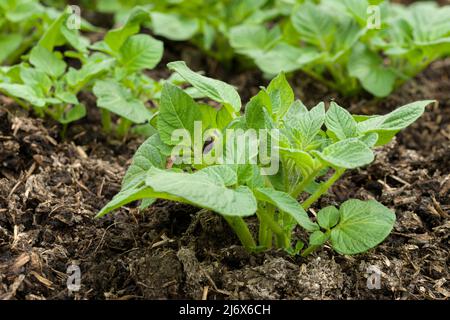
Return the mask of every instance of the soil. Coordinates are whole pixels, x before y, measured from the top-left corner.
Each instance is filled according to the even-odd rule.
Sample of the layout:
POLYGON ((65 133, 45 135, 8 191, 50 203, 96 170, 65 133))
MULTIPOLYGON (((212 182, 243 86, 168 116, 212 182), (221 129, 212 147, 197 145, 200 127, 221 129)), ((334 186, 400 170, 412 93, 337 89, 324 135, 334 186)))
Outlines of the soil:
MULTIPOLYGON (((353 256, 341 256, 327 247, 306 258, 292 257, 279 250, 250 255, 239 245, 239 241, 220 216, 189 206, 161 200, 143 212, 131 205, 101 219, 93 219, 94 215, 118 192, 122 178, 133 154, 143 139, 131 136, 119 142, 104 135, 98 126, 98 112, 87 94, 82 99, 92 104, 87 118, 71 126, 64 139, 59 135, 61 128, 50 120, 39 120, 21 110, 6 97, 0 97, 0 299, 310 299, 448 299, 450 294, 449 259, 450 201, 450 59, 434 63, 424 72, 400 88, 387 99, 379 101, 364 96, 352 99, 344 98, 298 73, 290 79, 298 96, 308 105, 323 101, 335 100, 357 114, 385 113, 396 107, 421 99, 437 99, 439 104, 431 107, 414 125, 399 134, 391 144, 376 150, 376 161, 366 168, 350 171, 311 210, 312 214, 325 205, 338 204, 349 198, 374 199, 395 210, 397 219, 393 232, 380 246, 364 254, 353 256), (81 288, 77 293, 67 290, 67 267, 77 265, 81 270, 81 288), (367 283, 375 267, 381 272, 380 289, 369 289, 367 283)), ((182 58, 196 69, 205 69, 206 73, 236 85, 245 101, 258 90, 258 86, 267 84, 259 72, 234 69, 226 71, 191 48, 171 43, 164 60, 152 75, 156 77, 166 76, 165 61, 182 58)), ((306 237, 300 230, 297 237, 306 237)))

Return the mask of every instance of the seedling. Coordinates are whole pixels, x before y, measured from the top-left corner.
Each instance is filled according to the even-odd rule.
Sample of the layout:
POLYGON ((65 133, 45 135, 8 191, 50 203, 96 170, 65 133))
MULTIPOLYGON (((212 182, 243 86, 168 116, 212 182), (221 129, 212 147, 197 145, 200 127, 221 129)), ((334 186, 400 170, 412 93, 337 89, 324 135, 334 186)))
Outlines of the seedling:
POLYGON ((339 208, 327 207, 319 211, 314 222, 306 212, 347 170, 369 165, 374 159, 372 148, 386 144, 401 130, 419 118, 430 101, 418 101, 399 108, 388 114, 380 116, 354 116, 333 101, 326 112, 324 102, 308 110, 299 100, 294 100, 294 94, 284 75, 280 74, 247 103, 244 116, 240 114, 241 100, 235 89, 226 83, 200 75, 190 70, 184 62, 172 62, 167 65, 204 95, 220 105, 220 109, 196 101, 180 89, 167 83, 162 89, 160 110, 157 119, 157 133, 150 137, 137 151, 122 183, 122 190, 98 213, 97 218, 136 200, 142 200, 141 208, 146 207, 158 198, 182 202, 210 210, 222 215, 236 233, 245 248, 251 251, 263 250, 275 246, 297 255, 303 248, 303 242, 293 243, 292 234, 297 224, 310 233, 309 245, 301 254, 307 255, 328 241, 335 250, 343 254, 356 254, 374 247, 385 239, 393 227, 396 214, 376 201, 347 200, 339 208), (260 221, 257 242, 249 230, 244 218, 255 214, 260 221), (244 140, 233 140, 223 131, 244 132, 244 140), (257 150, 267 155, 258 159, 252 151, 256 142, 257 150), (256 139, 251 138, 250 131, 257 132, 256 139), (271 158, 269 169, 267 163, 263 158, 271 158), (238 141, 244 141, 244 148, 238 141))
POLYGON ((281 71, 292 72, 300 69, 315 79, 346 95, 358 94, 361 88, 378 97, 385 97, 401 84, 421 71, 433 61, 450 54, 450 25, 447 20, 450 15, 450 6, 440 7, 434 3, 418 3, 407 7, 382 1, 350 0, 343 1, 323 0, 318 3, 307 1, 293 8, 291 18, 278 24, 272 25, 270 29, 263 25, 242 25, 234 27, 230 33, 230 41, 233 48, 238 52, 251 58, 260 69, 268 75, 275 75, 281 71), (377 9, 381 17, 379 29, 372 29, 368 22, 368 8, 374 2, 378 3, 377 9), (429 23, 429 17, 433 17, 433 23, 429 23))

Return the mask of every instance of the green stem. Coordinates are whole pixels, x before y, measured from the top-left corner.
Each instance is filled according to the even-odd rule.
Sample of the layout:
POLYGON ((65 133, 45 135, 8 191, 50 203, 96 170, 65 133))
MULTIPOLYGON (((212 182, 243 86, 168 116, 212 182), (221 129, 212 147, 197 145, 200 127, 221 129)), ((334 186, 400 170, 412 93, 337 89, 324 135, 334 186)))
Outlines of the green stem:
POLYGON ((126 136, 132 123, 128 119, 122 118, 121 117, 119 125, 117 129, 117 133, 119 137, 123 137, 126 136))
POLYGON ((109 111, 105 109, 102 108, 101 111, 101 120, 103 131, 106 133, 110 133, 112 128, 112 124, 111 115, 109 111))
POLYGON ((290 192, 291 196, 295 198, 297 198, 303 191, 314 179, 319 172, 319 171, 324 167, 320 166, 314 170, 306 177, 295 187, 293 191, 290 192))
POLYGON ((284 231, 280 225, 273 219, 266 210, 258 210, 258 216, 259 220, 268 226, 276 236, 277 240, 277 246, 285 248, 287 248, 290 246, 289 239, 284 232, 284 231))
POLYGON ((247 225, 244 220, 240 217, 224 216, 224 218, 235 232, 242 244, 248 251, 252 251, 256 248, 256 244, 250 231, 247 225))
POLYGON ((335 170, 335 172, 331 178, 321 185, 320 186, 302 205, 302 207, 306 210, 331 187, 342 175, 345 171, 345 169, 340 168, 335 170))

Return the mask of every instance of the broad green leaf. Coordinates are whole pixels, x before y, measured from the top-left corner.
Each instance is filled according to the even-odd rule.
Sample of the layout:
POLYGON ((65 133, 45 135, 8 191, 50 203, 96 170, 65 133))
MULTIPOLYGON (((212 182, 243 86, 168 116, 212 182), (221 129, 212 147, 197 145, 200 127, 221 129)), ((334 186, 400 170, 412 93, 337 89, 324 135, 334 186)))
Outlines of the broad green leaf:
POLYGON ((13 53, 18 49, 23 40, 23 37, 18 33, 11 33, 9 34, 1 34, 0 37, 0 48, 3 48, 0 52, 0 64, 5 60, 13 53))
POLYGON ((217 129, 217 125, 216 118, 217 120, 218 111, 214 108, 209 105, 205 104, 198 104, 197 108, 199 108, 202 115, 202 125, 204 130, 211 128, 217 129))
POLYGON ((216 165, 207 167, 193 174, 194 177, 201 176, 207 176, 211 181, 215 181, 218 185, 227 186, 232 186, 238 183, 238 177, 236 172, 231 166, 225 165, 216 165))
POLYGON ((295 100, 291 105, 288 110, 284 117, 284 121, 287 125, 288 127, 291 126, 295 125, 296 122, 302 113, 308 112, 308 110, 306 106, 299 100, 295 100))
POLYGON ((129 91, 113 80, 97 80, 94 86, 93 91, 97 98, 97 105, 135 123, 143 123, 152 118, 152 114, 140 100, 133 97, 129 91))
POLYGON ((342 254, 355 254, 363 252, 374 247, 380 243, 388 236, 392 229, 395 221, 395 215, 391 210, 374 200, 364 201, 352 199, 343 203, 339 209, 340 217, 339 223, 331 232, 331 239, 332 247, 338 252, 342 254))
POLYGON ((113 52, 118 53, 120 49, 127 39, 133 35, 139 32, 141 23, 149 19, 149 13, 144 8, 140 7, 135 7, 129 16, 127 20, 124 25, 119 28, 110 31, 104 36, 104 41, 113 52))
POLYGON ((284 192, 276 190, 272 188, 258 188, 255 190, 255 194, 258 200, 264 201, 272 204, 279 208, 279 210, 288 214, 292 216, 297 222, 301 226, 305 229, 309 231, 313 231, 318 230, 317 224, 312 222, 305 211, 294 198, 293 198, 288 194, 284 192))
POLYGON ((155 34, 176 41, 189 40, 198 32, 199 28, 199 24, 197 19, 192 19, 185 16, 171 13, 151 12, 151 27, 154 33, 155 34))
POLYGON ((279 74, 281 72, 285 72, 287 73, 295 71, 299 69, 303 66, 312 62, 320 58, 321 54, 314 48, 302 47, 293 46, 283 42, 281 42, 271 49, 259 55, 254 57, 256 65, 267 75, 272 76, 279 74))
POLYGON ((66 75, 66 79, 68 84, 72 87, 78 87, 80 88, 87 84, 90 81, 94 79, 98 76, 109 71, 114 63, 114 59, 109 58, 99 53, 96 57, 91 57, 91 59, 79 69, 70 68, 66 75))
POLYGON ((315 162, 313 158, 306 152, 298 149, 286 148, 280 148, 280 154, 286 158, 293 159, 295 162, 297 166, 302 172, 303 176, 308 176, 315 168, 315 162))
POLYGON ((39 107, 43 107, 47 104, 44 98, 37 95, 37 94, 30 86, 20 84, 16 84, 0 83, 0 91, 2 91, 6 94, 29 102, 34 106, 39 107))
POLYGON ((261 90, 256 96, 252 97, 248 104, 246 105, 245 110, 245 117, 246 123, 248 128, 257 129, 272 129, 274 125, 272 121, 271 117, 269 113, 271 109, 271 102, 269 97, 265 90, 261 90))
POLYGON ((145 69, 152 69, 158 64, 162 57, 163 51, 163 43, 148 35, 142 34, 132 36, 126 40, 124 44, 120 49, 121 56, 120 59, 123 67, 127 69, 130 73, 145 69))
POLYGON ((361 134, 374 132, 379 135, 376 145, 382 145, 388 143, 396 133, 410 125, 418 119, 424 112, 426 106, 434 102, 434 100, 425 100, 421 101, 417 101, 403 106, 385 115, 372 117, 358 123, 358 130, 361 134))
POLYGON ((192 139, 194 132, 194 121, 202 121, 202 114, 197 104, 189 95, 179 88, 168 83, 165 83, 162 91, 160 105, 158 120, 158 128, 162 141, 170 145, 173 145, 179 143, 176 141, 172 141, 172 134, 175 129, 185 129, 192 139))
POLYGON ((372 150, 363 142, 356 138, 349 138, 351 139, 342 140, 326 147, 322 152, 314 150, 313 153, 317 156, 325 163, 333 167, 351 169, 363 166, 369 164, 374 160, 374 156, 372 150))
POLYGON ((67 124, 78 120, 81 119, 86 116, 86 107, 82 104, 76 104, 63 113, 57 120, 62 124, 67 124))
MULTIPOLYGON (((107 203, 95 217, 99 218, 105 215, 110 212, 119 208, 134 201, 140 200, 147 199, 157 198, 159 195, 150 188, 145 186, 143 183, 140 185, 131 187, 127 189, 123 190, 116 195, 114 197, 111 201, 107 203)), ((177 200, 174 196, 174 198, 170 200, 177 200)))
POLYGON ((35 90, 40 89, 43 95, 46 95, 52 87, 52 82, 45 72, 36 69, 31 67, 27 67, 22 64, 20 67, 20 75, 21 79, 25 85, 29 86, 35 89, 35 90))
POLYGON ((241 102, 239 94, 234 87, 224 82, 203 76, 189 69, 184 61, 178 61, 176 62, 172 62, 167 65, 168 68, 178 73, 189 83, 199 90, 203 94, 209 98, 225 105, 229 105, 234 112, 239 112, 241 108, 241 102))
POLYGON ((328 206, 326 207, 321 209, 317 214, 317 221, 320 226, 325 229, 330 229, 336 225, 339 221, 339 210, 333 206, 328 206))
POLYGON ((301 36, 302 40, 321 48, 323 50, 327 50, 332 42, 330 40, 334 33, 334 28, 332 12, 328 12, 326 9, 314 4, 307 2, 298 7, 291 17, 291 21, 294 27, 301 36))
POLYGON ((294 93, 286 78, 284 73, 281 73, 271 81, 267 89, 267 92, 269 96, 271 101, 272 111, 276 119, 282 119, 288 110, 291 105, 294 101, 294 93))
POLYGON ((303 148, 307 147, 316 137, 320 131, 325 119, 325 111, 324 102, 320 103, 309 111, 301 114, 293 121, 285 124, 290 126, 287 129, 291 131, 294 136, 301 142, 303 148))
POLYGON ((218 179, 209 177, 208 174, 204 175, 196 173, 196 174, 179 173, 160 170, 155 168, 150 168, 146 181, 146 185, 152 188, 155 192, 167 194, 181 199, 185 202, 218 212, 223 215, 230 216, 241 216, 241 217, 253 215, 256 211, 256 201, 251 191, 246 187, 239 187, 235 189, 228 188, 223 184, 218 184, 218 179))
POLYGON ((392 92, 396 79, 396 74, 390 69, 383 66, 382 58, 375 53, 371 51, 364 46, 356 46, 353 50, 347 66, 350 76, 355 77, 360 81, 365 90, 378 97, 384 97, 388 95, 392 92))
POLYGON ((230 41, 230 45, 238 52, 249 56, 255 58, 261 55, 265 51, 271 48, 281 37, 280 28, 276 27, 268 31, 264 25, 248 25, 244 24, 232 28, 229 35, 230 41))
POLYGON ((60 59, 53 53, 44 47, 39 45, 33 48, 30 55, 30 63, 34 66, 39 70, 44 72, 48 75, 57 78, 61 76, 65 71, 66 67, 66 63, 60 59))
POLYGON ((357 124, 349 112, 335 103, 336 102, 331 102, 330 107, 326 114, 325 121, 327 129, 331 131, 339 140, 343 140, 347 138, 355 137, 357 134, 357 124))
POLYGON ((53 21, 51 25, 47 28, 45 32, 42 36, 37 45, 43 47, 51 52, 54 48, 56 46, 62 45, 64 42, 64 38, 61 32, 61 27, 66 21, 69 15, 68 11, 66 9, 58 18, 53 21))
POLYGON ((309 245, 312 246, 320 246, 324 244, 329 238, 329 235, 319 230, 317 230, 310 234, 309 241, 309 245))
POLYGON ((165 157, 163 156, 158 148, 159 140, 157 135, 153 135, 144 142, 138 149, 133 157, 132 162, 125 175, 122 182, 122 190, 132 187, 145 180, 146 173, 151 167, 155 167, 163 169, 165 166, 165 157))

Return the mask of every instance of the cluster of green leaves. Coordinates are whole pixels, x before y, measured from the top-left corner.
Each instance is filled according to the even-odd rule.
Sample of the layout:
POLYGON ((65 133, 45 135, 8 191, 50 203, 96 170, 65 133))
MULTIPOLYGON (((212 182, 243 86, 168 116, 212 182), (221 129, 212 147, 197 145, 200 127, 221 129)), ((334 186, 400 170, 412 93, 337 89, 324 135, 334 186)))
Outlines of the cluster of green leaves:
POLYGON ((229 43, 229 34, 232 27, 244 24, 261 24, 274 19, 282 15, 287 15, 292 4, 298 2, 297 0, 134 0, 130 1, 118 0, 96 0, 96 9, 101 12, 114 13, 116 22, 124 21, 135 6, 141 6, 149 11, 150 15, 148 21, 144 24, 156 35, 175 41, 191 41, 210 55, 224 63, 233 58, 234 53, 229 43))
POLYGON ((111 131, 112 124, 111 112, 119 117, 119 122, 116 129, 119 135, 125 134, 132 124, 143 125, 136 128, 147 134, 153 130, 148 123, 153 116, 149 101, 158 100, 163 83, 167 81, 176 84, 183 83, 179 78, 173 77, 165 81, 155 81, 144 72, 153 68, 160 62, 163 52, 163 43, 146 34, 139 34, 141 24, 148 16, 148 12, 137 7, 121 27, 107 32, 102 40, 92 44, 76 30, 69 29, 67 23, 71 13, 67 11, 59 15, 45 31, 32 50, 23 59, 21 63, 0 68, 0 92, 12 97, 25 108, 33 108, 37 114, 42 116, 46 114, 65 125, 86 116, 86 108, 78 99, 78 94, 83 90, 92 91, 97 98, 97 104, 102 110, 102 118, 105 131, 111 131))
POLYGON ((282 71, 289 72, 301 69, 316 79, 345 94, 357 94, 361 87, 372 94, 379 97, 387 96, 397 86, 422 70, 430 63, 439 58, 450 55, 450 6, 440 7, 434 2, 421 2, 406 6, 379 1, 363 0, 346 0, 342 1, 322 0, 318 3, 307 1, 294 7, 289 18, 269 28, 260 24, 237 26, 231 30, 230 43, 236 51, 251 58, 260 69, 269 75, 273 75, 282 71), (369 5, 378 4, 380 23, 380 30, 370 28, 367 21, 377 17, 377 12, 371 12, 369 5), (433 16, 433 24, 428 20, 433 16))
MULTIPOLYGON (((234 230, 244 246, 249 250, 262 250, 275 246, 284 249, 293 254, 308 254, 329 240, 334 249, 343 254, 354 254, 368 250, 383 241, 393 227, 396 214, 376 201, 347 200, 338 209, 332 206, 320 209, 314 222, 306 212, 339 178, 346 170, 364 166, 374 161, 373 147, 388 143, 398 131, 408 126, 421 116, 425 107, 432 101, 419 101, 401 107, 386 115, 374 116, 362 116, 352 115, 333 101, 327 111, 323 102, 308 110, 299 100, 294 100, 294 93, 283 73, 278 76, 247 103, 244 116, 240 114, 241 100, 235 89, 226 83, 200 75, 190 70, 184 62, 171 62, 168 66, 209 99, 215 102, 215 107, 197 101, 177 87, 166 83, 162 89, 160 109, 157 119, 157 132, 139 148, 123 180, 121 191, 98 213, 98 217, 137 200, 143 200, 141 207, 147 207, 158 198, 182 202, 217 212, 222 215, 234 230), (171 139, 175 129, 185 129, 191 136, 195 136, 194 121, 201 121, 203 131, 213 128, 215 132, 230 129, 273 129, 280 134, 269 137, 277 140, 279 171, 273 175, 261 175, 262 163, 189 164, 173 161, 173 151, 180 143, 171 139), (299 241, 293 244, 292 236, 294 228, 299 225, 310 233, 308 248, 302 251, 304 242, 299 241), (258 242, 253 236, 243 218, 257 214, 259 222, 258 242), (296 200, 301 196, 307 199, 300 203, 296 200)), ((226 147, 225 153, 240 153, 237 144, 226 147)), ((190 148, 183 156, 189 155, 197 147, 195 143, 183 146, 190 148)), ((219 144, 218 139, 225 139, 225 135, 214 135, 214 144, 219 144)), ((214 149, 204 148, 204 156, 212 155, 214 149)), ((262 137, 258 136, 258 143, 262 143, 262 137)))
POLYGON ((0 2, 0 46, 2 49, 0 53, 0 64, 7 62, 8 63, 14 62, 20 55, 26 51, 38 40, 45 30, 60 13, 52 8, 45 7, 36 0, 4 0, 0 2))

